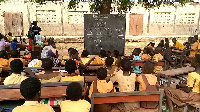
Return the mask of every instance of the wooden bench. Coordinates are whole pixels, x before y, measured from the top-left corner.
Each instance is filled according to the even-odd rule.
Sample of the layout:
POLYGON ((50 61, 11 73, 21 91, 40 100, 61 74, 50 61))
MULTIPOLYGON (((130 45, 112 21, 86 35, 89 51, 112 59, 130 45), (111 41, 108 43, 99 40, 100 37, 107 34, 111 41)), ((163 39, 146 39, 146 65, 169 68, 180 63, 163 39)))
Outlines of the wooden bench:
POLYGON ((94 108, 94 104, 98 104, 113 103, 128 102, 145 101, 159 101, 158 112, 161 112, 162 110, 162 104, 163 92, 157 91, 150 91, 148 92, 130 92, 124 93, 118 92, 120 93, 102 93, 92 94, 91 97, 91 112, 93 112, 94 108))
MULTIPOLYGON (((57 82, 53 83, 42 83, 41 86, 41 97, 39 98, 43 98, 58 97, 62 97, 66 96, 66 90, 67 86, 72 82, 57 82)), ((17 100, 24 99, 22 95, 21 97, 20 89, 20 85, 0 85, 0 101, 11 100, 17 100)), ((77 82, 80 83, 83 87, 84 83, 85 82, 80 81, 77 82)))
MULTIPOLYGON (((160 60, 154 65, 157 66, 163 66, 163 70, 166 70, 166 61, 164 60, 160 60)), ((131 67, 136 66, 143 66, 145 62, 144 60, 140 61, 136 61, 134 65, 131 67)))

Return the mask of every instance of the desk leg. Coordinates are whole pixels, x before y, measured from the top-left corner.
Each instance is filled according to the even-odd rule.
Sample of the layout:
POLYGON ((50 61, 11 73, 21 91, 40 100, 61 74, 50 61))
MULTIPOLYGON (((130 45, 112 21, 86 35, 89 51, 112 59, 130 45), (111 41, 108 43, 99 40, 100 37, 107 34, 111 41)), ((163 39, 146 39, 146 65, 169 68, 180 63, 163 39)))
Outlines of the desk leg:
POLYGON ((158 72, 157 76, 158 84, 161 85, 160 80, 160 74, 158 72))
POLYGON ((168 77, 168 81, 167 86, 170 87, 171 81, 171 77, 168 77))

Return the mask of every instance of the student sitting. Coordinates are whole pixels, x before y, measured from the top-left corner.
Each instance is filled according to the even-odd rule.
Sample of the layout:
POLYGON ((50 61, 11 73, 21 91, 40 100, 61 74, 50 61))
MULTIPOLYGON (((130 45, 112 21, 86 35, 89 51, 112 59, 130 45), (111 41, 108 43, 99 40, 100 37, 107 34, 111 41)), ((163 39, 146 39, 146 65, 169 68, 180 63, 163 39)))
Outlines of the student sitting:
POLYGON ((88 101, 84 100, 81 100, 82 94, 82 88, 80 84, 76 82, 71 82, 73 83, 70 83, 66 90, 67 98, 68 96, 69 100, 63 101, 62 101, 60 106, 61 110, 61 112, 90 112, 91 105, 88 101))
MULTIPOLYGON (((113 83, 116 82, 118 82, 118 87, 120 92, 133 92, 135 89, 136 74, 134 73, 132 73, 131 68, 131 63, 129 59, 122 59, 120 63, 122 70, 119 71, 112 77, 110 79, 113 83)), ((119 111, 126 112, 133 111, 139 108, 140 106, 138 102, 129 102, 131 103, 126 102, 124 103, 120 103, 117 107, 121 110, 119 111)))
POLYGON ((169 66, 174 66, 174 64, 175 64, 173 59, 172 58, 172 50, 169 46, 169 43, 165 43, 165 48, 164 53, 165 51, 164 56, 164 60, 165 60, 171 65, 169 66))
POLYGON ((107 71, 107 76, 113 76, 111 75, 115 74, 116 68, 117 67, 113 66, 114 59, 112 57, 108 57, 107 59, 106 57, 105 64, 107 71))
POLYGON ((65 56, 63 56, 62 60, 63 59, 61 63, 61 65, 65 65, 65 62, 67 61, 64 61, 70 58, 69 54, 70 56, 70 51, 74 49, 75 48, 70 47, 68 50, 68 54, 65 56))
POLYGON ((12 42, 13 38, 12 40, 12 33, 10 31, 8 34, 8 38, 9 42, 12 42))
MULTIPOLYGON (((87 97, 91 98, 91 94, 98 93, 105 93, 114 92, 113 83, 111 81, 107 82, 106 80, 107 74, 107 70, 104 68, 99 68, 97 71, 97 76, 98 80, 93 82, 91 86, 90 85, 89 96, 87 97)), ((94 105, 94 112, 107 112, 111 111, 112 108, 110 104, 101 104, 99 105, 94 105)))
MULTIPOLYGON (((161 55, 162 49, 161 47, 157 47, 154 52, 155 52, 155 55, 153 57, 153 61, 157 62, 156 63, 160 60, 163 60, 163 56, 161 55)), ((159 73, 157 72, 163 71, 163 67, 161 66, 155 66, 154 69, 154 73, 159 73)))
POLYGON ((60 72, 53 72, 52 68, 53 66, 53 61, 51 59, 47 58, 46 58, 42 60, 42 68, 44 68, 45 73, 43 74, 38 75, 37 77, 40 79, 41 83, 58 82, 59 82, 62 76, 61 77, 60 72))
POLYGON ((75 71, 77 70, 76 62, 73 60, 70 59, 66 61, 65 66, 65 71, 67 71, 67 74, 64 75, 66 76, 61 78, 61 82, 70 81, 84 81, 84 77, 83 76, 79 76, 75 71))
POLYGON ((21 60, 19 59, 15 59, 10 62, 10 66, 12 73, 11 75, 7 77, 4 81, 4 85, 5 85, 20 84, 21 82, 27 78, 28 78, 28 77, 21 75, 21 73, 23 69, 23 64, 21 60))
POLYGON ((87 64, 90 59, 89 56, 88 58, 89 52, 87 50, 83 50, 82 54, 81 55, 81 60, 82 64, 85 64, 83 65, 87 64))
POLYGON ((5 40, 7 40, 8 41, 6 37, 0 33, 0 51, 2 51, 4 46, 10 45, 10 43, 8 42, 3 41, 5 40), (3 39, 4 37, 4 40, 3 39))
POLYGON ((85 65, 83 64, 82 63, 80 57, 78 56, 79 54, 77 50, 76 49, 72 49, 70 52, 70 59, 75 60, 76 61, 76 65, 77 65, 79 69, 83 69, 87 67, 94 59, 94 57, 89 60, 85 65))
POLYGON ((17 49, 17 45, 19 42, 18 43, 17 38, 15 38, 11 43, 11 49, 13 50, 17 49))
POLYGON ((10 62, 14 60, 14 59, 20 59, 22 62, 24 67, 26 63, 26 61, 24 59, 20 58, 19 58, 19 54, 18 50, 12 50, 11 53, 11 58, 9 60, 9 65, 10 67, 10 62))
POLYGON ((9 62, 6 58, 5 60, 6 57, 4 51, 0 51, 0 67, 8 67, 9 63, 9 62))
POLYGON ((176 38, 173 38, 172 41, 174 44, 173 46, 178 49, 182 50, 185 49, 185 46, 176 40, 176 38))
POLYGON ((100 64, 105 65, 105 60, 107 55, 105 50, 100 50, 100 53, 98 58, 97 56, 91 64, 100 64))
POLYGON ((187 104, 196 105, 200 105, 200 73, 200 54, 197 54, 193 60, 191 64, 194 68, 195 66, 195 71, 188 74, 188 76, 187 85, 183 84, 179 85, 176 86, 176 90, 175 88, 168 87, 164 88, 164 91, 166 96, 168 107, 170 112, 174 112, 172 102, 179 106, 183 106, 187 104))
POLYGON ((12 112, 54 112, 53 108, 51 106, 43 104, 39 104, 38 101, 40 99, 41 93, 41 85, 40 81, 36 78, 31 77, 29 78, 28 78, 23 81, 22 82, 20 86, 20 91, 22 96, 26 99, 25 103, 21 106, 16 106, 18 107, 14 108, 12 112))
POLYGON ((191 46, 190 57, 195 57, 195 56, 198 52, 198 47, 199 43, 198 42, 198 38, 193 38, 193 40, 194 44, 191 46))
MULTIPOLYGON (((142 60, 142 58, 143 57, 139 56, 141 52, 141 49, 139 48, 135 48, 132 54, 133 54, 133 60, 135 61, 142 60)), ((139 66, 134 66, 132 70, 134 73, 138 74, 142 72, 142 68, 139 66)))
MULTIPOLYGON (((137 82, 141 83, 139 85, 139 91, 158 91, 158 87, 159 87, 157 84, 157 78, 154 74, 153 76, 154 64, 152 62, 148 61, 143 65, 142 73, 145 75, 139 75, 137 78, 137 82)), ((158 104, 158 102, 141 102, 141 107, 146 108, 157 108, 158 104)))
POLYGON ((33 61, 29 62, 28 67, 42 67, 42 62, 43 61, 39 60, 39 56, 38 53, 40 52, 36 51, 32 51, 31 54, 32 60, 33 61))
POLYGON ((151 55, 151 50, 147 47, 148 48, 144 48, 142 56, 142 60, 151 60, 151 56, 150 53, 151 55))
POLYGON ((114 63, 112 64, 116 65, 119 64, 120 59, 119 52, 118 50, 114 50, 111 54, 111 57, 114 58, 114 63))
POLYGON ((157 47, 165 48, 164 47, 164 43, 165 45, 164 40, 161 40, 157 47))

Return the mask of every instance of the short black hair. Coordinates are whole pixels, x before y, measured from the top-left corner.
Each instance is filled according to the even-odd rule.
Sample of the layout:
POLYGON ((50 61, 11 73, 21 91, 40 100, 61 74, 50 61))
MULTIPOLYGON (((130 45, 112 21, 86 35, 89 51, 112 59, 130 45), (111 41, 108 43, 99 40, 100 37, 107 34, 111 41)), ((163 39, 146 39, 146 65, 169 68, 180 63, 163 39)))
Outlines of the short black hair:
POLYGON ((73 49, 75 49, 71 47, 68 49, 68 53, 69 52, 73 49))
POLYGON ((12 72, 17 73, 21 72, 23 69, 23 64, 21 60, 19 59, 14 59, 14 60, 10 62, 10 67, 12 72))
POLYGON ((98 68, 97 73, 97 78, 100 80, 104 80, 107 76, 107 70, 105 68, 101 67, 102 68, 98 68))
POLYGON ((0 51, 0 58, 5 58, 5 55, 3 51, 0 51))
POLYGON ((115 58, 118 58, 119 54, 119 51, 118 50, 114 50, 113 52, 115 56, 115 58))
POLYGON ((100 56, 102 57, 106 57, 107 55, 106 51, 104 50, 100 50, 100 56))
POLYGON ((130 71, 131 69, 131 63, 129 59, 122 59, 120 63, 122 64, 120 64, 124 72, 125 71, 130 71))
POLYGON ((145 71, 145 74, 152 74, 154 70, 154 64, 152 62, 148 61, 146 61, 143 66, 142 68, 144 73, 145 71))
POLYGON ((196 54, 195 57, 195 62, 199 64, 200 64, 200 54, 196 54))
POLYGON ((10 59, 8 57, 8 53, 4 50, 0 51, 2 52, 5 57, 3 58, 8 59, 10 59))
POLYGON ((89 53, 87 50, 83 50, 82 55, 81 53, 81 57, 86 57, 90 54, 89 53))
POLYGON ((109 66, 113 66, 112 65, 114 61, 115 60, 111 57, 107 57, 105 61, 105 64, 109 66))
POLYGON ((77 69, 76 62, 74 60, 70 59, 66 61, 65 66, 65 70, 69 73, 75 73, 75 72, 77 69))
POLYGON ((16 50, 12 50, 11 53, 11 57, 14 58, 18 58, 19 56, 19 51, 15 49, 16 50))
POLYGON ((10 36, 12 36, 12 33, 10 32, 7 34, 10 36))
POLYGON ((136 48, 134 49, 132 54, 138 53, 137 54, 139 55, 141 53, 141 49, 140 48, 136 48))
POLYGON ((51 70, 53 66, 54 65, 52 60, 49 58, 45 58, 43 59, 42 60, 42 67, 47 70, 51 70))
POLYGON ((69 99, 69 100, 73 101, 77 101, 81 99, 82 95, 82 87, 79 83, 75 82, 71 82, 73 83, 70 83, 66 90, 66 94, 69 99))
POLYGON ((159 46, 155 48, 155 53, 161 53, 162 51, 162 47, 159 46))
POLYGON ((75 49, 71 49, 70 52, 69 56, 70 55, 71 56, 76 54, 77 53, 79 52, 75 49))
POLYGON ((151 54, 151 49, 149 47, 145 47, 144 49, 144 53, 149 54, 151 54))
POLYGON ((20 89, 21 94, 26 100, 30 100, 35 99, 33 98, 37 95, 35 94, 38 94, 40 90, 41 92, 41 83, 38 79, 33 77, 30 77, 26 79, 21 82, 20 89))

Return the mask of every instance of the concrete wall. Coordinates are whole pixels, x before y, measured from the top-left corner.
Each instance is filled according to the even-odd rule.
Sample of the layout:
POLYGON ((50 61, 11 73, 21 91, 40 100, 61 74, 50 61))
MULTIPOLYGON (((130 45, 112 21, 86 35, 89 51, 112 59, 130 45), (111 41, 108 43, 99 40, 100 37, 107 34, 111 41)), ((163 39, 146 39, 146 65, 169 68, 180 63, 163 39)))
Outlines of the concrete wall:
MULTIPOLYGON (((58 2, 54 3, 52 2, 48 2, 42 5, 35 3, 22 0, 8 0, 8 1, 0 3, 0 32, 4 34, 5 33, 4 16, 3 17, 4 12, 23 12, 23 35, 27 34, 29 27, 31 22, 35 20, 39 21, 38 25, 42 28, 41 35, 54 36, 84 36, 84 14, 90 14, 89 3, 80 3, 78 8, 72 10, 68 9, 68 2, 58 2)), ((159 36, 170 35, 191 35, 195 34, 194 30, 198 29, 197 25, 199 25, 199 15, 200 5, 192 5, 186 4, 186 6, 182 7, 162 6, 158 10, 158 8, 153 9, 149 11, 145 9, 139 5, 133 7, 126 15, 126 36, 132 36, 129 33, 129 19, 129 15, 133 13, 139 14, 143 14, 143 32, 141 36, 155 35, 159 36)), ((113 14, 118 13, 113 11, 113 14)))

